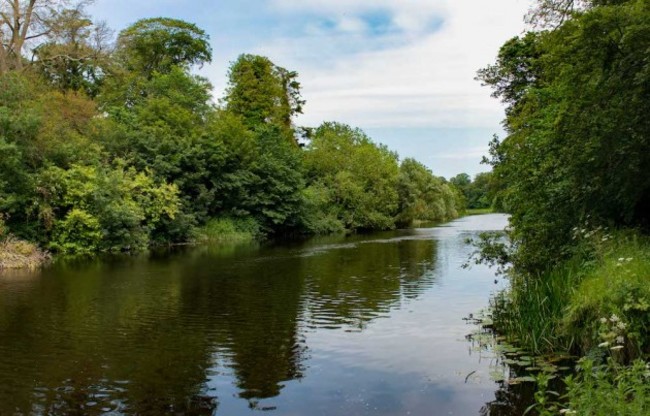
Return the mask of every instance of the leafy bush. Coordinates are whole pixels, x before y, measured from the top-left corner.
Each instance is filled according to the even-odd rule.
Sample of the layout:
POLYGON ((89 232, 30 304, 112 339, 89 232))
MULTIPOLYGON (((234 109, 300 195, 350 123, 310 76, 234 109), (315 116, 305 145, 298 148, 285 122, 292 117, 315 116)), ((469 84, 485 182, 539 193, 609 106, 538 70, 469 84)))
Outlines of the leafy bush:
POLYGON ((115 251, 146 248, 150 241, 151 233, 162 224, 163 219, 173 219, 178 212, 180 207, 177 188, 173 185, 157 184, 150 175, 130 169, 117 168, 109 169, 86 166, 74 165, 68 170, 55 167, 51 167, 42 171, 37 180, 37 205, 44 230, 53 240, 52 248, 58 251, 69 252, 79 252, 101 250, 115 251))
POLYGON ((66 214, 66 216, 63 220, 57 221, 54 229, 50 246, 53 250, 64 253, 73 254, 91 253, 96 251, 101 247, 102 234, 100 222, 95 217, 80 209, 74 208, 66 214))
POLYGON ((260 224, 251 217, 245 218, 239 218, 225 217, 223 218, 215 218, 208 221, 208 223, 197 231, 198 240, 202 242, 222 243, 227 242, 247 242, 252 241, 259 237, 262 233, 260 224))

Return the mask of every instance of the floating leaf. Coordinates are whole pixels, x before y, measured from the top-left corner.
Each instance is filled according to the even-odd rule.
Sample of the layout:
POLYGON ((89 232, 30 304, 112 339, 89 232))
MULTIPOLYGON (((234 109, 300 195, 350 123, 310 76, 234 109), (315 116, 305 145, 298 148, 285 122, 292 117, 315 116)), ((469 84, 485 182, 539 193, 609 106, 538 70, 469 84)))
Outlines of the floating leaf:
POLYGON ((517 384, 525 382, 536 382, 536 380, 534 377, 530 376, 521 376, 523 377, 518 377, 510 379, 508 382, 510 384, 517 384))
POLYGON ((504 381, 506 378, 503 372, 497 371, 493 371, 491 372, 490 373, 490 377, 492 380, 497 382, 504 381))

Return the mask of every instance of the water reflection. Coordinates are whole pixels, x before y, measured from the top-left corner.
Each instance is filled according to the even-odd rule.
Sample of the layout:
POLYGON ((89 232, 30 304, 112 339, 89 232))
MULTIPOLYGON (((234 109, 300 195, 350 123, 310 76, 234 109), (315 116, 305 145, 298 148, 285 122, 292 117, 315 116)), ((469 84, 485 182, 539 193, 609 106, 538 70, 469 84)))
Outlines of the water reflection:
POLYGON ((86 262, 57 263, 37 276, 23 278, 0 276, 0 414, 92 415, 97 414, 238 414, 259 409, 287 414, 396 414, 407 410, 414 414, 430 414, 431 405, 463 414, 464 407, 480 410, 481 394, 493 390, 492 384, 476 384, 460 394, 464 374, 473 363, 457 364, 462 316, 488 300, 487 271, 462 272, 458 267, 469 249, 462 244, 462 234, 484 227, 502 226, 503 218, 492 218, 497 225, 462 221, 449 228, 389 232, 370 236, 337 237, 282 245, 182 249, 169 253, 86 262))

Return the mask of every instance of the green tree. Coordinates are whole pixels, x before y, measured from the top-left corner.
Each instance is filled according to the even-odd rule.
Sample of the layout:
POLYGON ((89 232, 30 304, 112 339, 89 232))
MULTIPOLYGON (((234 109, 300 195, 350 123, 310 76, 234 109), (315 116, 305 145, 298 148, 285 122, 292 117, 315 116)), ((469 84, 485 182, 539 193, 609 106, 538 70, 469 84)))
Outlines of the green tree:
POLYGON ((102 81, 111 68, 109 40, 111 33, 104 23, 94 24, 89 17, 80 9, 66 9, 56 14, 56 18, 51 20, 45 40, 34 49, 35 67, 48 81, 61 90, 71 90, 82 91, 91 96, 95 96, 98 92, 102 81))
POLYGON ((212 56, 212 50, 209 41, 209 37, 204 31, 193 24, 180 20, 168 18, 153 18, 140 20, 120 33, 117 42, 117 53, 124 61, 129 71, 137 72, 148 77, 156 73, 168 73, 175 67, 181 67, 187 69, 192 66, 211 62, 212 56))
POLYGON ((647 227, 650 220, 650 180, 646 172, 650 162, 650 126, 647 115, 650 108, 650 65, 645 57, 650 43, 650 7, 645 0, 593 2, 586 10, 572 15, 557 28, 525 38, 535 44, 518 50, 523 56, 497 61, 497 78, 483 77, 484 82, 495 87, 498 94, 508 102, 508 91, 521 91, 509 105, 517 111, 509 111, 505 122, 508 135, 502 142, 493 142, 491 154, 495 174, 507 183, 507 188, 501 195, 512 214, 513 238, 519 248, 515 261, 525 269, 536 270, 547 267, 571 254, 571 229, 588 221, 590 226, 607 225, 647 227), (505 62, 529 62, 534 51, 534 75, 524 88, 510 84, 523 79, 517 66, 505 62))
MULTIPOLYGON (((329 122, 322 125, 314 131, 312 139, 305 153, 305 161, 310 195, 322 201, 311 215, 322 215, 330 220, 334 218, 344 228, 349 230, 366 229, 389 229, 394 227, 398 203, 397 185, 399 174, 397 155, 382 145, 375 145, 367 135, 360 130, 342 124, 329 122)), ((335 228, 334 222, 330 221, 335 228)))
POLYGON ((74 165, 69 169, 50 167, 40 172, 35 182, 35 206, 44 233, 51 236, 50 247, 56 251, 74 253, 102 250, 113 251, 131 250, 145 248, 150 244, 152 231, 166 218, 171 220, 179 212, 180 202, 178 196, 178 189, 173 185, 157 183, 151 175, 130 169, 74 165))
POLYGON ((267 124, 281 129, 286 136, 288 141, 295 143, 295 132, 292 125, 292 117, 303 112, 302 108, 305 103, 300 94, 300 84, 297 80, 298 73, 287 70, 274 64, 267 57, 245 54, 240 56, 231 66, 228 74, 229 83, 224 100, 227 110, 241 117, 248 128, 252 129, 267 124))
POLYGON ((399 202, 399 213, 397 217, 398 224, 409 225, 415 220, 426 221, 442 221, 457 217, 460 207, 456 206, 456 196, 454 190, 440 179, 434 176, 430 170, 420 163, 413 159, 407 158, 401 163, 398 186, 399 202))

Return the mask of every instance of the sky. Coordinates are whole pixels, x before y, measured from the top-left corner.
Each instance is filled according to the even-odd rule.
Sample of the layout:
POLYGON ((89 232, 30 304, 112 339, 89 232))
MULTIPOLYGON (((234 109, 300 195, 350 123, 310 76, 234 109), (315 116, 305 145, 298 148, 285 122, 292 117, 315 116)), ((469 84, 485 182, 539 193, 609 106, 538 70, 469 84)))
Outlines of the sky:
POLYGON ((209 34, 213 50, 213 62, 196 71, 213 83, 215 100, 221 98, 226 87, 228 66, 242 53, 265 55, 279 66, 298 72, 306 107, 295 123, 304 126, 317 126, 325 121, 339 121, 362 129, 376 142, 381 143, 398 152, 401 158, 412 157, 429 167, 436 175, 450 177, 462 172, 472 175, 490 168, 480 163, 494 134, 502 135, 503 106, 498 100, 490 97, 491 90, 475 80, 476 71, 494 61, 500 45, 526 28, 522 19, 534 0, 159 0, 145 1, 123 0, 96 0, 88 10, 94 19, 106 21, 116 33, 143 17, 171 17, 195 23, 209 34))

